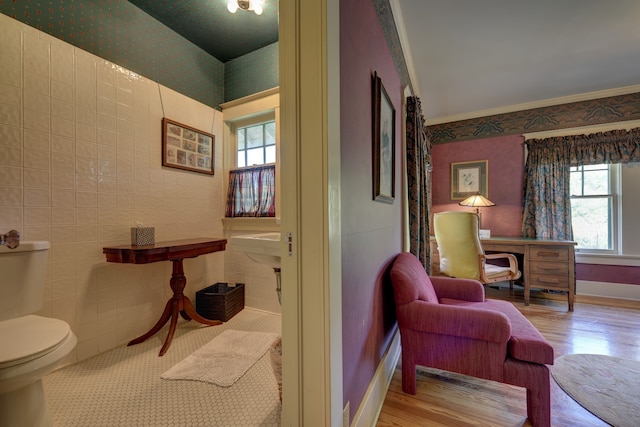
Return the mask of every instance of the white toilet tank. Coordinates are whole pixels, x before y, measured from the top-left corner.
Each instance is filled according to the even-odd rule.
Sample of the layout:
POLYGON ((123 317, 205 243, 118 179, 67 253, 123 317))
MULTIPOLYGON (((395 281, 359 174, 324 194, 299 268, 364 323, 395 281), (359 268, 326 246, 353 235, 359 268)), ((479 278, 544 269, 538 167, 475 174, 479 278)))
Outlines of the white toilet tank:
POLYGON ((50 245, 48 241, 22 241, 16 249, 10 249, 5 246, 0 246, 0 321, 6 320, 23 316, 36 312, 42 308, 44 287, 47 270, 48 253, 50 245))

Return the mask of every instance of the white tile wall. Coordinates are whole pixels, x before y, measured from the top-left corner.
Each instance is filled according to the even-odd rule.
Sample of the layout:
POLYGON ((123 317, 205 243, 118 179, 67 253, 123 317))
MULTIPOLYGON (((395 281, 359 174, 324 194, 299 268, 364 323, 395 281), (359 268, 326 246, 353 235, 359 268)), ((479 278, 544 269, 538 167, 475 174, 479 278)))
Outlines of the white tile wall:
MULTIPOLYGON (((156 227, 156 240, 164 240, 202 236, 224 236, 222 224, 224 193, 222 186, 222 113, 212 109, 112 63, 83 51, 0 14, 0 230, 18 229, 25 240, 49 240, 51 245, 44 307, 40 314, 66 320, 80 339, 71 361, 84 359, 122 344, 145 332, 155 323, 170 295, 168 283, 172 267, 169 262, 144 265, 124 265, 105 262, 102 246, 129 243, 131 227, 140 222, 156 227), (161 119, 162 115, 216 135, 216 174, 212 176, 161 167, 161 119)), ((254 263, 243 255, 229 251, 188 260, 185 267, 188 280, 187 290, 193 300, 195 291, 216 281, 241 281, 246 283, 246 305, 270 311, 280 312, 275 293, 275 277, 269 268, 254 263), (224 257, 233 258, 225 272, 224 257)))

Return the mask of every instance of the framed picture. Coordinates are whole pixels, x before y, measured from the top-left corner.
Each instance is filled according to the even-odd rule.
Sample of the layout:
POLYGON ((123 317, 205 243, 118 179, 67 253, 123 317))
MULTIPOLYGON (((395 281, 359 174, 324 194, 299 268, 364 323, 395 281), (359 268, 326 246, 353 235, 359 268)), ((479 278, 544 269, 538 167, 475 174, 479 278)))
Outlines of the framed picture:
POLYGON ((162 165, 170 167, 213 175, 214 171, 215 136, 163 117, 162 122, 162 165))
POLYGON ((372 122, 373 126, 372 131, 373 136, 372 140, 373 164, 373 200, 391 204, 394 200, 395 194, 395 109, 377 73, 374 73, 372 80, 372 122))
POLYGON ((487 174, 488 160, 474 161, 467 162, 451 163, 451 200, 462 200, 474 194, 480 194, 486 198, 488 194, 488 178, 487 174))

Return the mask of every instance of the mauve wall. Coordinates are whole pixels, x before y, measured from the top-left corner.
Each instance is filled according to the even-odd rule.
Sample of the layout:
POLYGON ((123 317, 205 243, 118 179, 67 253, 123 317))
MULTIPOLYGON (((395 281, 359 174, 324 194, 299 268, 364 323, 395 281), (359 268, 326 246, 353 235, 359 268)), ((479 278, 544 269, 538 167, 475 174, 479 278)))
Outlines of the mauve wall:
POLYGON ((396 196, 401 192, 400 166, 401 116, 402 95, 399 77, 388 49, 372 2, 368 0, 353 0, 340 3, 341 71, 341 168, 343 317, 343 375, 344 401, 350 401, 351 419, 359 406, 378 365, 389 344, 395 321, 392 292, 388 280, 388 265, 402 249, 402 231, 401 200, 398 196, 392 205, 372 201, 371 98, 371 77, 374 71, 378 73, 396 109, 396 196))
POLYGON ((488 160, 487 172, 488 176, 488 197, 496 206, 482 209, 482 228, 491 230, 493 236, 520 236, 523 198, 522 194, 524 167, 524 137, 516 135, 508 136, 453 143, 432 146, 433 176, 433 213, 452 210, 467 211, 473 208, 458 206, 459 200, 451 200, 451 163, 469 161, 488 160))
MULTIPOLYGON (((451 210, 467 210, 472 208, 463 207, 450 198, 450 163, 456 162, 488 160, 488 197, 496 206, 482 209, 482 228, 490 229, 493 236, 519 236, 521 228, 523 196, 522 192, 524 175, 524 138, 519 135, 507 136, 436 145, 432 147, 433 170, 433 213, 451 210)), ((596 264, 576 264, 576 278, 579 280, 609 283, 613 286, 620 284, 640 285, 640 267, 596 264)))

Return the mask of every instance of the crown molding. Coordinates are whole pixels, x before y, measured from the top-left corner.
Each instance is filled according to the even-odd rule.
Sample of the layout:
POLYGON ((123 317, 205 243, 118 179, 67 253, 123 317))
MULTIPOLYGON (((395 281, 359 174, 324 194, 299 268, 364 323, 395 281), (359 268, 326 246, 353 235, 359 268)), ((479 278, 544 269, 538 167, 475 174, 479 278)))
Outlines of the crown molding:
POLYGON ((565 104, 608 97, 640 92, 640 85, 632 85, 618 88, 603 90, 568 96, 555 98, 539 101, 489 109, 456 115, 448 116, 427 120, 426 121, 427 126, 460 121, 514 112, 519 111, 565 104))
POLYGON ((404 54, 404 58, 410 83, 408 86, 412 94, 419 96, 420 90, 414 64, 412 60, 413 56, 410 43, 405 29, 403 13, 398 0, 389 0, 389 3, 393 17, 402 51, 404 54))

